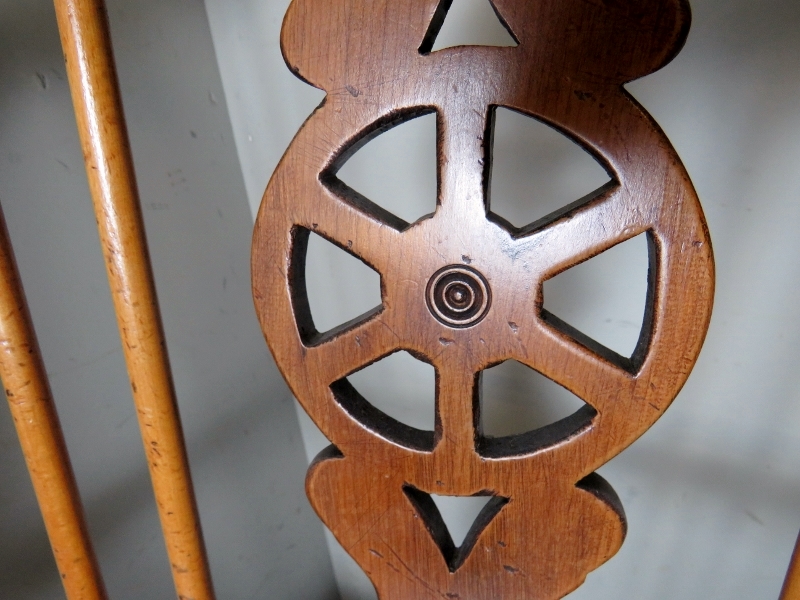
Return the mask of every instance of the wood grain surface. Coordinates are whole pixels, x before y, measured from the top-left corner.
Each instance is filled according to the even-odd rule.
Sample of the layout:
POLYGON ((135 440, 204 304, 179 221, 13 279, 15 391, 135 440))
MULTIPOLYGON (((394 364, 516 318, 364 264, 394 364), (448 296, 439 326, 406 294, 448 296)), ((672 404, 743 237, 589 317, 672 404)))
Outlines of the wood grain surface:
POLYGON ((191 479, 147 245, 113 56, 104 0, 55 0, 56 13, 73 101, 106 268, 146 456, 177 595, 184 600, 212 600, 214 596, 191 479))
POLYGON ((515 47, 464 46, 429 52, 449 6, 448 0, 293 0, 284 22, 281 41, 285 60, 297 76, 328 93, 298 133, 269 182, 256 223, 252 259, 254 301, 268 344, 293 393, 333 445, 316 458, 307 476, 307 493, 318 515, 370 577, 382 600, 435 598, 482 599, 552 599, 564 597, 620 548, 627 528, 622 507, 611 486, 593 472, 637 439, 660 417, 681 389, 698 356, 710 318, 714 284, 712 249, 702 211, 688 175, 663 132, 622 86, 663 66, 680 50, 689 29, 690 11, 684 0, 493 0, 495 11, 519 45, 515 47), (547 123, 587 150, 606 169, 612 183, 540 220, 517 229, 490 209, 493 117, 497 107, 506 107, 547 123), (641 233, 649 240, 649 288, 643 328, 632 356, 620 356, 543 310, 543 281, 641 233), (349 157, 372 138, 403 121, 434 111, 438 119, 438 194, 436 212, 409 224, 346 186, 335 175, 349 157), (521 362, 578 395, 587 405, 570 417, 535 431, 497 439, 483 434, 481 427, 481 371, 511 358, 521 362), (329 332, 315 329, 306 292, 305 255, 311 231, 325 238, 381 273, 382 306, 329 332), (414 429, 377 410, 348 382, 347 376, 400 349, 436 368, 436 427, 431 432, 414 429), (429 494, 493 496, 460 548, 455 547, 429 494))
POLYGON ((0 209, 0 373, 11 412, 65 592, 67 600, 106 600, 107 595, 89 535, 77 486, 68 455, 46 372, 25 297, 3 214, 0 209))

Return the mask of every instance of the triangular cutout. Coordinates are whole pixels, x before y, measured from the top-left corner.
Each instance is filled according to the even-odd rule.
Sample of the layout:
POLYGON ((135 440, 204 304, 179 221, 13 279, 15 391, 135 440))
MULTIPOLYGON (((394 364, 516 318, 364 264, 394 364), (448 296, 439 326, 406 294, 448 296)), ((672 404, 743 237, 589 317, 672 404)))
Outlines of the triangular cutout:
POLYGON ((409 485, 405 485, 404 492, 439 548, 451 572, 455 572, 466 560, 483 531, 508 502, 508 498, 492 495, 463 497, 459 496, 433 496, 409 485))
POLYGON ((482 436, 502 437, 522 434, 535 431, 567 418, 574 414, 586 405, 583 401, 568 390, 534 370, 515 360, 508 360, 496 366, 483 371, 481 379, 482 388, 480 412, 480 423, 482 436))
POLYGON ((455 546, 458 547, 462 546, 472 526, 488 503, 492 500, 493 496, 444 496, 432 494, 431 497, 437 508, 455 546))
POLYGON ((652 302, 651 290, 656 267, 655 244, 649 243, 648 234, 642 234, 615 246, 591 259, 567 270, 544 282, 544 319, 601 354, 605 354, 604 348, 625 359, 630 367, 635 368, 637 347, 645 347, 650 330, 648 305, 652 302), (599 343, 603 348, 594 348, 599 343))
POLYGON ((437 125, 435 113, 428 111, 423 114, 409 113, 400 120, 390 122, 368 133, 340 158, 332 172, 323 175, 323 180, 332 191, 395 228, 401 230, 423 217, 435 212, 437 193, 437 125))
POLYGON ((498 12, 490 0, 441 0, 419 51, 423 54, 456 46, 486 46, 509 47, 517 46, 518 42, 503 18, 498 12))
POLYGON ((492 117, 491 179, 489 188, 491 213, 517 230, 538 221, 609 183, 610 176, 591 154, 559 131, 539 120, 510 109, 498 106, 492 117))
MULTIPOLYGON (((382 304, 380 281, 380 275, 358 258, 321 236, 300 227, 297 237, 305 237, 306 246, 304 276, 305 301, 302 297, 295 299, 295 309, 304 343, 318 337, 318 332, 328 332, 373 311, 382 304)), ((296 239, 295 245, 304 243, 302 239, 296 239)), ((298 289, 298 282, 293 282, 293 288, 298 289)))

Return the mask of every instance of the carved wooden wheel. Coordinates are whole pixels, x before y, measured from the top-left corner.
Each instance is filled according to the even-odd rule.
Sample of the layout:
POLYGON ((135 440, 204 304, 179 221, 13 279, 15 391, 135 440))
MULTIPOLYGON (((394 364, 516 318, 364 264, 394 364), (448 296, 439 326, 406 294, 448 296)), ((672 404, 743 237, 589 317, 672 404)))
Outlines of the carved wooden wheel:
POLYGON ((689 8, 683 0, 494 0, 495 9, 519 44, 516 48, 461 47, 429 52, 450 2, 434 0, 293 0, 283 25, 282 46, 288 64, 298 76, 328 92, 325 100, 298 133, 269 183, 256 223, 253 251, 254 297, 261 324, 273 354, 292 391, 333 445, 319 456, 308 473, 307 490, 314 509, 373 581, 381 598, 552 599, 563 597, 619 549, 626 531, 623 510, 612 488, 593 472, 634 441, 659 418, 682 387, 698 355, 710 317, 713 288, 712 253, 702 212, 688 176, 664 134, 621 85, 662 67, 679 51, 689 28, 689 8), (545 121, 584 147, 608 170, 612 183, 539 222, 517 229, 490 212, 488 194, 494 109, 501 105, 545 121), (643 232, 649 237, 650 275, 645 321, 635 353, 622 357, 563 323, 542 308, 542 283, 550 277, 643 232), (439 197, 436 212, 408 225, 336 179, 337 169, 368 139, 405 120, 432 111, 438 116, 439 197), (480 430, 480 371, 508 359, 518 360, 575 393, 587 405, 570 417, 527 434, 492 439, 480 430), (305 286, 305 252, 312 231, 367 263, 381 274, 382 307, 327 333, 315 330, 305 286), (404 425, 375 408, 350 385, 347 376, 400 349, 433 365, 437 373, 436 431, 426 432, 404 425), (429 495, 492 495, 461 547, 456 549, 429 495))

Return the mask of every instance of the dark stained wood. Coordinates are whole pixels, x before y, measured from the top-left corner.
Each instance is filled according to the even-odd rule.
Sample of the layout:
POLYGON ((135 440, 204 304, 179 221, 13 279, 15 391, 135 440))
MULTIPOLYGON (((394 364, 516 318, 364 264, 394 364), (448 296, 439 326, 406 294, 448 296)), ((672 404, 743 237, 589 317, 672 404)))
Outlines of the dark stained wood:
POLYGON ((428 53, 447 3, 434 0, 294 0, 284 20, 281 43, 288 66, 300 77, 327 92, 325 100, 298 133, 270 181, 255 225, 252 271, 255 304, 268 344, 290 388, 333 445, 316 459, 308 472, 307 492, 317 513, 373 581, 382 600, 435 598, 544 600, 564 597, 620 548, 627 528, 617 494, 594 471, 632 443, 660 417, 683 386, 701 348, 710 318, 714 286, 713 256, 704 217, 689 177, 663 132, 621 86, 663 66, 680 50, 689 29, 690 9, 684 0, 494 0, 494 7, 520 45, 516 47, 459 47, 428 53), (613 183, 538 222, 518 229, 492 213, 488 195, 494 109, 502 105, 550 124, 590 152, 606 169, 613 183), (543 310, 542 284, 547 279, 641 233, 649 239, 650 279, 645 321, 635 353, 622 358, 543 310), (436 213, 409 225, 345 186, 335 176, 340 165, 365 142, 394 125, 429 112, 437 113, 439 190, 436 213), (588 404, 571 417, 541 430, 505 438, 483 436, 480 426, 480 371, 513 358, 564 386, 588 404), (381 273, 382 307, 330 332, 317 332, 310 314, 304 272, 307 239, 313 230, 381 273), (437 374, 436 431, 423 432, 399 423, 373 407, 346 379, 348 375, 402 348, 434 366, 437 374), (448 266, 462 277, 449 288, 450 311, 480 278, 492 296, 488 307, 473 323, 450 323, 430 307, 432 278, 448 266), (455 549, 428 495, 495 495, 461 549, 455 549))

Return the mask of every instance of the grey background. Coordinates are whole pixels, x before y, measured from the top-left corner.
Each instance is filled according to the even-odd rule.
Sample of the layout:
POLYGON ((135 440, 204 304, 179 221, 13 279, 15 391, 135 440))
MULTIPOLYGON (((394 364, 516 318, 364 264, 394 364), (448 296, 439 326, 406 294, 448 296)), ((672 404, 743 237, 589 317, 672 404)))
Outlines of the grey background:
MULTIPOLYGON (((684 51, 664 70, 627 86, 663 126, 690 171, 706 212, 718 262, 717 299, 707 342, 689 382, 670 410, 641 440, 601 470, 623 499, 629 521, 629 536, 619 554, 594 573, 570 599, 777 598, 800 521, 800 396, 796 364, 800 351, 800 240, 796 233, 800 219, 800 5, 794 0, 694 0, 694 25, 684 51)), ((109 1, 112 30, 162 308, 213 573, 220 598, 335 598, 358 599, 374 596, 369 583, 329 535, 326 539, 302 492, 305 463, 326 443, 304 414, 297 411, 264 346, 249 299, 248 249, 253 216, 270 174, 299 126, 323 95, 291 76, 280 56, 277 37, 287 0, 150 0, 133 3, 109 1)), ((167 598, 173 595, 109 300, 51 6, 39 0, 0 0, 0 192, 105 578, 113 598, 167 598)), ((498 121, 493 207, 513 221, 530 220, 604 181, 591 159, 544 126, 506 114, 498 121)), ((545 284, 547 308, 612 347, 628 349, 641 321, 643 246, 635 240, 545 284)), ((63 598, 7 410, 0 413, 0 598, 63 598)), ((431 211, 435 190, 431 119, 422 118, 379 137, 342 169, 342 179, 390 209, 418 216, 431 211)), ((310 266, 314 317, 334 324, 377 304, 377 275, 319 243, 310 266)), ((488 376, 496 428, 557 418, 573 399, 528 371, 507 363, 488 376), (540 400, 533 410, 522 389, 540 400)), ((426 418, 432 401, 429 369, 403 355, 360 373, 362 391, 409 419, 426 418)), ((508 43, 482 0, 456 0, 439 43, 508 43)), ((446 508, 446 518, 462 530, 470 509, 446 508)))

